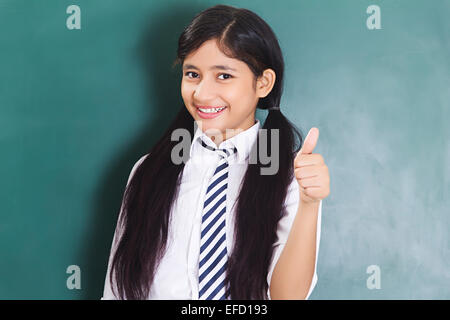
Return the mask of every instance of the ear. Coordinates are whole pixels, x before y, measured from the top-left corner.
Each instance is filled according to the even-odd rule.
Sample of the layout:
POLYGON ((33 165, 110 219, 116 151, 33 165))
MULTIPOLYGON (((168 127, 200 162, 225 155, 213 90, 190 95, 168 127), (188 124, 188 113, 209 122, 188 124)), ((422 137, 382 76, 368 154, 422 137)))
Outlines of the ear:
POLYGON ((263 98, 267 96, 271 91, 275 83, 276 78, 276 74, 271 68, 264 70, 263 74, 257 79, 256 86, 256 93, 258 97, 263 98))

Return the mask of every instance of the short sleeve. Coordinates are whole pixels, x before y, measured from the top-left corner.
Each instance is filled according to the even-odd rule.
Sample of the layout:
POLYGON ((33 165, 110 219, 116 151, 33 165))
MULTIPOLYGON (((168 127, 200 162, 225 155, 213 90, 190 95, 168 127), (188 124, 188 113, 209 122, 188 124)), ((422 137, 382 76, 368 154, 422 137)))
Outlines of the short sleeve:
MULTIPOLYGON (((281 218, 278 224, 277 234, 278 238, 276 242, 273 244, 274 250, 271 263, 269 269, 267 280, 269 287, 267 294, 269 300, 271 299, 270 294, 270 282, 275 267, 286 243, 294 220, 297 213, 300 199, 300 194, 297 180, 294 178, 290 184, 285 202, 286 214, 283 218, 281 218)), ((317 263, 320 240, 322 204, 322 199, 319 204, 316 235, 316 255, 313 278, 310 287, 309 291, 305 299, 308 299, 312 292, 318 280, 317 271, 317 263)))
MULTIPOLYGON (((108 262, 107 275, 106 273, 104 288, 103 297, 102 295, 101 300, 114 300, 118 299, 113 293, 109 279, 112 260, 113 259, 118 240, 121 236, 122 230, 120 230, 118 222, 122 214, 123 206, 123 198, 122 202, 117 223, 116 222, 116 226, 109 257, 108 262)), ((143 161, 148 154, 146 154, 139 159, 133 166, 127 182, 127 187, 135 172, 138 167, 143 161)), ((113 277, 113 283, 116 283, 114 275, 113 277)), ((115 290, 117 293, 117 288, 115 285, 115 290)))

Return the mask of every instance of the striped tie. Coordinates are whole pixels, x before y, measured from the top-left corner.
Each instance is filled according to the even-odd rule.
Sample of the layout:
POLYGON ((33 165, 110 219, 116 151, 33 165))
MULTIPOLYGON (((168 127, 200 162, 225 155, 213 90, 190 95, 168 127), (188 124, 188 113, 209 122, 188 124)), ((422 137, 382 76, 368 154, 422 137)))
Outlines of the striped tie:
POLYGON ((219 149, 209 146, 202 140, 201 142, 202 146, 212 151, 218 152, 220 159, 219 163, 214 173, 206 192, 204 205, 202 214, 201 235, 199 265, 199 300, 222 300, 226 299, 225 283, 225 277, 227 261, 226 231, 225 226, 226 202, 226 197, 228 174, 228 156, 236 152, 237 148, 223 149, 219 149))

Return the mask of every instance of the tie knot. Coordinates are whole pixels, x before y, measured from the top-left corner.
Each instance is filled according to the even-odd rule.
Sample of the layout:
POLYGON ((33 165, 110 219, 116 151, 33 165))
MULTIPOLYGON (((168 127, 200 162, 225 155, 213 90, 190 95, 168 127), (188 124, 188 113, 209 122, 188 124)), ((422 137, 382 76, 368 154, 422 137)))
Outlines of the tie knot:
POLYGON ((236 147, 224 148, 226 149, 219 148, 215 148, 208 145, 201 139, 201 145, 207 149, 218 153, 221 158, 227 158, 238 151, 236 147))

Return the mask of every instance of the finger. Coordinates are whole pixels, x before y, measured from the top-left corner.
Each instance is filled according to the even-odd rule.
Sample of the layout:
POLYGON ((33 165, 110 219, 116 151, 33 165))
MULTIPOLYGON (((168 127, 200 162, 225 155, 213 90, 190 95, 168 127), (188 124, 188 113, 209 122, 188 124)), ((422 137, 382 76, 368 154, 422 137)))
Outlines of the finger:
POLYGON ((298 182, 299 189, 301 192, 306 193, 311 190, 314 189, 321 189, 321 187, 312 186, 308 187, 304 187, 299 183, 298 182))
POLYGON ((299 179, 298 181, 299 185, 303 187, 304 188, 316 187, 320 187, 322 184, 322 180, 321 178, 317 176, 318 177, 314 177, 299 179))
POLYGON ((303 187, 299 184, 298 183, 299 187, 299 190, 304 193, 305 192, 305 188, 303 187))
POLYGON ((301 154, 311 154, 315 147, 316 146, 319 135, 319 129, 315 127, 314 127, 309 130, 309 131, 301 148, 299 152, 301 154))
POLYGON ((324 164, 324 160, 322 155, 317 153, 313 154, 301 154, 297 156, 294 163, 294 167, 308 166, 311 165, 320 165, 324 164))
POLYGON ((301 200, 306 200, 313 201, 314 199, 311 195, 315 193, 313 192, 310 191, 314 189, 319 189, 317 188, 310 187, 308 188, 304 188, 300 186, 301 200))
POLYGON ((294 171, 296 179, 300 179, 305 178, 318 176, 320 172, 320 169, 316 166, 312 165, 310 166, 304 166, 296 168, 294 171))
POLYGON ((323 194, 322 188, 316 187, 309 187, 305 189, 305 194, 312 199, 321 199, 323 198, 323 194))

